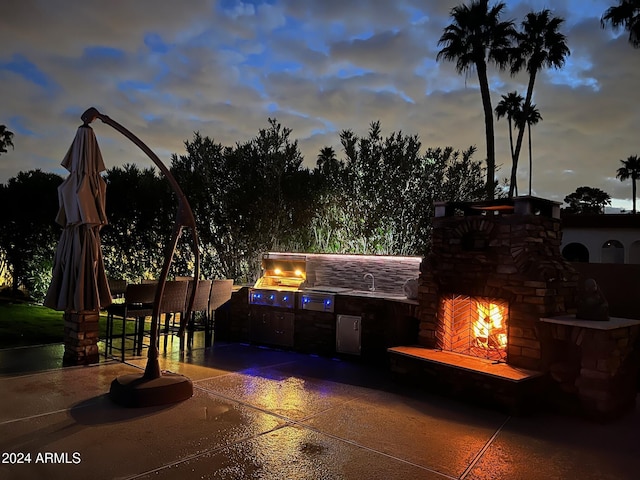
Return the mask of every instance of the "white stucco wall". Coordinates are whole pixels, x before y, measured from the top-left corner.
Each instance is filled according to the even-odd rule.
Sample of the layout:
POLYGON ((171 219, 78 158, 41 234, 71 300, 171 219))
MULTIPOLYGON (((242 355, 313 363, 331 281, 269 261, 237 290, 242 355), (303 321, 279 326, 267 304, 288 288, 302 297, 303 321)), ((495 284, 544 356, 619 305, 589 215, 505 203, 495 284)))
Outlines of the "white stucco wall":
POLYGON ((611 261, 611 259, 606 257, 607 251, 603 259, 603 245, 610 241, 617 241, 621 243, 624 249, 624 264, 640 264, 640 233, 637 229, 613 228, 606 229, 600 228, 579 228, 565 227, 563 233, 561 251, 568 245, 572 243, 576 243, 584 245, 589 250, 589 263, 617 263, 611 261))

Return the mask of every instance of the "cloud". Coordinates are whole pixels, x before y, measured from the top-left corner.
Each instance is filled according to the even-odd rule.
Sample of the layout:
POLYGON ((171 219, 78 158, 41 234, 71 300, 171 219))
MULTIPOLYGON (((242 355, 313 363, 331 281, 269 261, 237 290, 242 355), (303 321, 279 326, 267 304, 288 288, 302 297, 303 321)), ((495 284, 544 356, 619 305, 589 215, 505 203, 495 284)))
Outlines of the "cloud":
MULTIPOLYGON (((276 117, 298 139, 307 165, 313 166, 320 148, 329 144, 342 156, 338 134, 345 128, 365 136, 371 122, 380 119, 385 135, 395 131, 419 135, 424 148, 450 145, 461 150, 475 144, 477 161, 485 157, 484 120, 475 72, 458 76, 452 62, 435 62, 441 30, 450 22, 449 11, 460 1, 380 0, 334 0, 224 1, 194 0, 185 4, 144 0, 130 2, 7 0, 0 21, 0 83, 0 122, 14 132, 15 149, 0 157, 0 182, 31 168, 64 173, 59 165, 72 139, 84 109, 93 105, 134 132, 168 163, 172 153, 184 153, 184 144, 196 130, 227 146, 246 141, 268 126, 267 117, 276 117)), ((619 160, 640 152, 637 136, 640 69, 640 52, 629 47, 625 36, 600 28, 599 20, 608 2, 600 0, 587 4, 573 0, 553 2, 553 12, 566 18, 563 28, 573 54, 561 72, 541 72, 536 82, 535 101, 544 120, 533 128, 533 187, 537 195, 561 200, 582 184, 602 189, 618 199, 630 199, 631 187, 614 179, 619 160)), ((150 161, 116 132, 100 123, 93 125, 109 166, 132 162, 150 165, 150 161)), ((503 94, 515 90, 525 93, 527 78, 491 70, 493 106, 503 94)), ((506 121, 495 122, 497 160, 502 166, 499 177, 509 176, 510 160, 506 121)), ((528 11, 549 6, 542 0, 509 0, 505 16, 519 22, 528 11)), ((528 153, 526 136, 518 175, 521 190, 528 180, 528 153)))

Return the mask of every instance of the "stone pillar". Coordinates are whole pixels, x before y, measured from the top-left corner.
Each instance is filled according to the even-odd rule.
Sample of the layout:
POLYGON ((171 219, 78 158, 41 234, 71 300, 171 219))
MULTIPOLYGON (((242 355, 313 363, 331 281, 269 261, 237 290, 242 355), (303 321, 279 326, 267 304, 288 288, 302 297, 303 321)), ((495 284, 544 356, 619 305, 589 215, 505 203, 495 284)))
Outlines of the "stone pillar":
POLYGON ((428 257, 425 257, 420 266, 420 273, 418 291, 418 300, 419 304, 416 310, 419 321, 419 331, 418 342, 421 346, 434 349, 438 347, 437 335, 438 327, 439 293, 438 285, 436 281, 433 267, 428 257))
POLYGON ((554 361, 550 367, 550 374, 558 393, 549 400, 563 402, 565 408, 580 407, 584 413, 597 419, 614 418, 636 406, 638 373, 640 369, 640 321, 629 319, 613 318, 609 321, 594 321, 576 320, 572 317, 542 318, 542 324, 554 342, 554 361))
POLYGON ((576 385, 583 408, 587 413, 602 416, 616 415, 634 408, 637 394, 638 364, 639 355, 637 349, 638 335, 640 327, 636 325, 629 327, 606 331, 583 329, 579 334, 576 342, 581 347, 582 353, 580 375, 576 381, 576 385))
POLYGON ((91 311, 89 312, 64 312, 64 337, 65 349, 63 362, 65 366, 78 365, 85 365, 99 362, 98 344, 97 346, 99 335, 99 311, 91 311))

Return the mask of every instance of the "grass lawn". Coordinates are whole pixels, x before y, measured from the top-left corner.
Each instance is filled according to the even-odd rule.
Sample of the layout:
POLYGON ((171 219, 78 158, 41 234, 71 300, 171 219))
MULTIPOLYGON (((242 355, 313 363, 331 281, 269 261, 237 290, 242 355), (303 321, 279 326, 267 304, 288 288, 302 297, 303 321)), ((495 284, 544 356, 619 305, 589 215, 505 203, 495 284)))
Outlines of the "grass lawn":
MULTIPOLYGON (((43 306, 20 302, 13 303, 0 301, 0 348, 5 348, 63 342, 64 327, 63 312, 56 311, 43 306)), ((101 315, 99 325, 101 339, 105 338, 106 324, 106 315, 101 315)), ((114 334, 121 334, 121 322, 115 321, 114 326, 114 334)), ((133 333, 133 322, 128 322, 130 328, 133 333)))

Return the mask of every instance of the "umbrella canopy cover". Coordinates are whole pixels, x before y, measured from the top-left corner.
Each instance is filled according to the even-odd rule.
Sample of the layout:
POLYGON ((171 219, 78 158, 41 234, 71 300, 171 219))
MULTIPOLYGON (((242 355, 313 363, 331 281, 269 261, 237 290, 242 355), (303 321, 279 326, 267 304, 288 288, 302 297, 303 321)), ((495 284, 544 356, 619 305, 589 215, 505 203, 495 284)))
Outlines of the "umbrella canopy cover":
POLYGON ((105 210, 106 196, 106 183, 99 173, 106 169, 93 130, 88 126, 80 126, 72 144, 61 164, 71 173, 58 188, 59 208, 56 220, 63 228, 54 260, 53 277, 44 304, 52 309, 77 312, 95 311, 108 306, 112 300, 104 268, 99 231, 107 222, 105 210))

